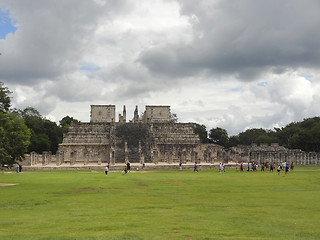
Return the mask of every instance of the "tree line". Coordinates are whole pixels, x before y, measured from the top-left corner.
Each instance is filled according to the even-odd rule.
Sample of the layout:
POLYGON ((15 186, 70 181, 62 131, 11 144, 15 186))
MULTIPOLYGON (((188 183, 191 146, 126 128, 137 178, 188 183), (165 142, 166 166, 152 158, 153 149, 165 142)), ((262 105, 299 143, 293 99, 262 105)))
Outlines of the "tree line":
POLYGON ((279 143, 280 145, 290 149, 300 149, 309 152, 320 152, 320 117, 314 117, 305 119, 299 122, 293 122, 281 128, 274 128, 274 130, 258 128, 249 129, 237 135, 229 136, 226 130, 222 128, 212 128, 208 133, 205 125, 195 124, 194 131, 199 135, 201 143, 214 143, 222 146, 228 148, 239 145, 246 145, 266 143, 268 144, 275 143, 279 143))
MULTIPOLYGON (((70 125, 79 121, 69 116, 62 118, 58 124, 43 117, 35 108, 29 107, 22 110, 16 109, 11 109, 11 105, 10 90, 0 81, 0 166, 11 165, 15 162, 22 160, 25 154, 34 151, 38 153, 49 151, 55 154, 63 138, 63 134, 67 132, 70 125)), ((282 128, 275 128, 272 130, 268 130, 260 128, 249 129, 234 136, 229 136, 226 130, 218 127, 210 129, 208 133, 205 125, 194 123, 194 132, 199 135, 201 143, 214 143, 222 146, 226 148, 239 145, 247 145, 265 143, 277 143, 290 149, 300 149, 304 151, 311 151, 320 152, 320 117, 307 118, 300 122, 293 122, 282 128)), ((173 122, 177 122, 177 117, 175 113, 172 118, 173 122)))
POLYGON ((68 116, 64 117, 59 121, 59 125, 55 122, 49 120, 42 116, 35 108, 29 107, 22 110, 16 109, 11 109, 11 99, 10 97, 11 91, 0 81, 0 166, 10 166, 14 163, 23 159, 25 153, 29 153, 33 151, 40 153, 47 151, 51 151, 54 155, 58 149, 58 145, 62 142, 63 134, 67 132, 69 127, 72 122, 78 122, 78 120, 68 116))

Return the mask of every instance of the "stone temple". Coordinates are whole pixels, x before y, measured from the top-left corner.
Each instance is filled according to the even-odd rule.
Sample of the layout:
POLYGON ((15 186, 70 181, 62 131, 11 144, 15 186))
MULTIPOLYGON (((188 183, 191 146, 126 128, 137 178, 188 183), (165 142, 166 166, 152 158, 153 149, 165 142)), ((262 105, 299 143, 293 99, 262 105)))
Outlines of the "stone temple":
MULTIPOLYGON (((116 122, 116 109, 115 105, 91 105, 91 114, 89 123, 81 123, 73 124, 69 129, 68 133, 64 136, 62 144, 60 144, 58 152, 60 163, 68 163, 72 164, 79 163, 87 164, 94 163, 109 163, 111 164, 129 162, 133 163, 182 162, 195 162, 201 154, 201 147, 198 135, 194 133, 194 123, 175 123, 170 120, 171 113, 170 106, 146 106, 143 116, 138 116, 138 107, 136 106, 133 119, 127 122, 126 115, 126 106, 123 107, 123 114, 119 114, 118 121, 116 122)), ((216 145, 211 145, 212 150, 215 155, 220 147, 216 145)))
POLYGON ((28 165, 34 166, 39 164, 43 166, 53 164, 58 166, 67 165, 104 165, 108 163, 113 164, 129 162, 134 163, 186 163, 217 164, 220 162, 246 162, 250 161, 261 162, 273 162, 292 161, 299 165, 320 164, 320 153, 307 153, 300 150, 289 150, 275 143, 270 145, 266 144, 246 146, 239 146, 227 149, 215 144, 201 144, 198 135, 194 133, 194 123, 177 123, 171 120, 170 106, 145 106, 145 112, 139 117, 137 105, 134 111, 134 115, 132 120, 127 121, 126 106, 123 107, 123 113, 118 115, 118 121, 116 121, 116 105, 91 105, 91 109, 90 122, 72 124, 69 129, 68 133, 64 135, 63 140, 55 156, 47 152, 41 154, 31 153, 27 160, 28 165))

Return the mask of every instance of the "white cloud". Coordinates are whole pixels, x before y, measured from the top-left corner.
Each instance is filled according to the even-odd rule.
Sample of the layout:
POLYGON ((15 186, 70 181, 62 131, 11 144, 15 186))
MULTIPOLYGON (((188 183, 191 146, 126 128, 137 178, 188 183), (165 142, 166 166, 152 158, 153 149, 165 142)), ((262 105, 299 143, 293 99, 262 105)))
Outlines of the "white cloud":
POLYGON ((319 115, 320 65, 319 1, 309 0, 302 2, 297 0, 271 1, 244 0, 240 1, 201 0, 196 2, 188 0, 162 0, 150 1, 102 0, 57 2, 53 0, 43 1, 34 0, 26 1, 13 1, 5 0, 0 3, 0 8, 9 9, 12 17, 19 23, 17 32, 0 41, 0 81, 4 82, 13 92, 13 104, 20 109, 32 105, 43 114, 57 121, 67 115, 74 117, 82 121, 88 121, 90 114, 90 104, 116 104, 118 113, 122 111, 122 106, 126 104, 129 117, 137 104, 141 113, 145 106, 153 104, 170 105, 173 112, 177 113, 180 121, 204 123, 208 128, 219 127, 227 129, 230 134, 236 134, 247 128, 254 127, 271 128, 319 115))

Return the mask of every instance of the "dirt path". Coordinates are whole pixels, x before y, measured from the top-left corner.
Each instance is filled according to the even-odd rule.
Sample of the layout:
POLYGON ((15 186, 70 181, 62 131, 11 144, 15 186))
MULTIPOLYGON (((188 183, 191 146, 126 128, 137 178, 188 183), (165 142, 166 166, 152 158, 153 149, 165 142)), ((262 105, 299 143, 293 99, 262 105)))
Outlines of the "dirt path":
POLYGON ((0 183, 0 187, 7 186, 13 186, 18 184, 12 183, 0 183))

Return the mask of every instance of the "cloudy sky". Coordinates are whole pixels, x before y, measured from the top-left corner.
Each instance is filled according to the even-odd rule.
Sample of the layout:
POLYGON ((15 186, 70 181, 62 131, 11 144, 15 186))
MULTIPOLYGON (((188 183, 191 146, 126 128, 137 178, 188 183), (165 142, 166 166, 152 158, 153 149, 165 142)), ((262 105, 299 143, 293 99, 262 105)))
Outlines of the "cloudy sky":
POLYGON ((68 115, 84 122, 90 121, 90 104, 115 104, 119 113, 126 104, 128 118, 132 118, 135 105, 139 105, 139 112, 143 111, 145 105, 170 105, 172 112, 177 114, 180 122, 196 122, 206 125, 208 130, 217 127, 225 128, 231 136, 250 128, 265 128, 282 127, 291 122, 320 115, 320 0, 270 0, 266 1, 248 0, 134 0, 60 0, 0 0, 0 80, 13 92, 12 99, 13 106, 20 109, 31 106, 39 110, 42 115, 56 122, 68 115))

